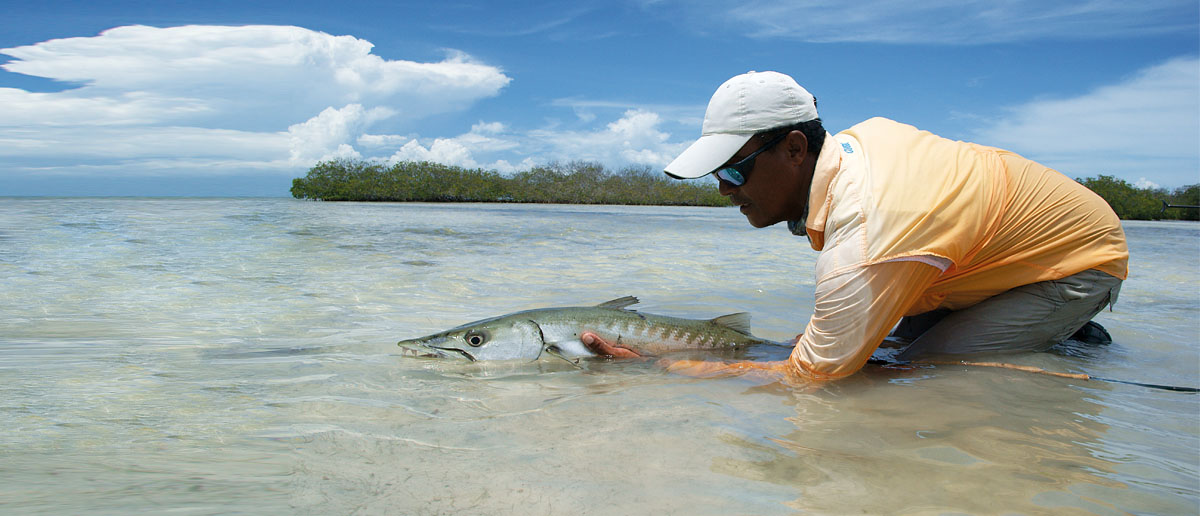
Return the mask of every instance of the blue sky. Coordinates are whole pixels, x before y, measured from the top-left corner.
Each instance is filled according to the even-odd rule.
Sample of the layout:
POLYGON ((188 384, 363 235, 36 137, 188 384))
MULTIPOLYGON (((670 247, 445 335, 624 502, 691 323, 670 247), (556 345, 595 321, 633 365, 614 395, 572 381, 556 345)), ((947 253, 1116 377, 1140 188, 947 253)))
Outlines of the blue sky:
POLYGON ((320 160, 341 157, 399 160, 424 159, 506 172, 554 162, 595 161, 614 169, 630 166, 661 168, 698 136, 706 102, 721 81, 750 69, 789 73, 817 97, 822 118, 833 133, 876 115, 892 118, 947 137, 1008 148, 1076 177, 1110 174, 1136 184, 1171 188, 1200 182, 1200 9, 1195 0, 1126 2, 1017 0, 835 1, 712 1, 656 0, 549 2, 274 2, 68 2, 49 0, 7 4, 0 32, 0 195, 286 195, 290 182, 320 160))

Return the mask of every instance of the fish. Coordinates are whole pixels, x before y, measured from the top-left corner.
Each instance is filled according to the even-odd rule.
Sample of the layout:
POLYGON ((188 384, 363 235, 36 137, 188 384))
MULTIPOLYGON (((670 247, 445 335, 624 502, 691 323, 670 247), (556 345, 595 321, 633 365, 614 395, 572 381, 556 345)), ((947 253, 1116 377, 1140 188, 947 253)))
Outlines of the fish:
POLYGON ((693 350, 740 350, 752 345, 773 343, 754 336, 750 333, 750 315, 744 312, 725 315, 708 320, 688 319, 643 313, 627 308, 639 302, 635 296, 626 296, 592 306, 544 308, 522 311, 468 323, 439 333, 398 342, 403 354, 410 357, 463 359, 471 361, 514 360, 536 360, 547 354, 577 364, 580 358, 598 356, 580 341, 583 332, 592 332, 609 342, 629 349, 643 356, 653 356, 674 351, 693 350))

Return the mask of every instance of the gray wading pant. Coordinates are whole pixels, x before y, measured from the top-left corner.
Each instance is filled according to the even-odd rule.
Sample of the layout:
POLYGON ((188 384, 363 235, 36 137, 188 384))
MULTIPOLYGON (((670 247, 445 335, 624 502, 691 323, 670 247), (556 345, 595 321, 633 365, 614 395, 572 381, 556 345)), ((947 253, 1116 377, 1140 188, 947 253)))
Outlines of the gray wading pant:
POLYGON ((941 309, 903 318, 891 336, 912 341, 895 359, 905 361, 935 355, 1043 351, 1065 340, 1082 327, 1104 308, 1116 302, 1122 281, 1101 271, 1090 269, 1061 279, 1028 284, 1002 293, 959 311, 941 309))

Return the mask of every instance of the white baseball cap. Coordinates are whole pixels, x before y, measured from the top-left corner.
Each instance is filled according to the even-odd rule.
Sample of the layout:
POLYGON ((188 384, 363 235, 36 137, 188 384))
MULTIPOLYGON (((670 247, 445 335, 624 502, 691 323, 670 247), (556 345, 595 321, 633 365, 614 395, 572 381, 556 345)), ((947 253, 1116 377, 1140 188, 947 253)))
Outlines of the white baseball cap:
POLYGON ((728 160, 755 134, 768 130, 813 120, 818 118, 814 97, 789 76, 778 72, 751 72, 733 77, 722 84, 713 95, 708 105, 702 127, 702 136, 665 168, 666 174, 679 179, 697 178, 709 174, 728 160))

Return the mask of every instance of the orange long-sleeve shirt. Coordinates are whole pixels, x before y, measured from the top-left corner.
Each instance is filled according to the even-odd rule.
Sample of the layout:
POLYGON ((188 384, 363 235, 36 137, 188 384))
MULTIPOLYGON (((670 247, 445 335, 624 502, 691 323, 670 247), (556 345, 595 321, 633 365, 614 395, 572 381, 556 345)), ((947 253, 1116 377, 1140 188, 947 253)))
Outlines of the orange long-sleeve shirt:
POLYGON ((805 226, 813 248, 821 252, 816 265, 816 298, 814 314, 790 357, 792 366, 805 376, 824 379, 846 376, 860 369, 900 318, 939 308, 962 309, 1017 286, 1068 276, 1089 269, 1097 269, 1124 280, 1127 274, 1128 252, 1119 219, 1102 198, 1058 172, 1007 151, 943 138, 887 119, 873 118, 826 139, 816 165, 805 226))

